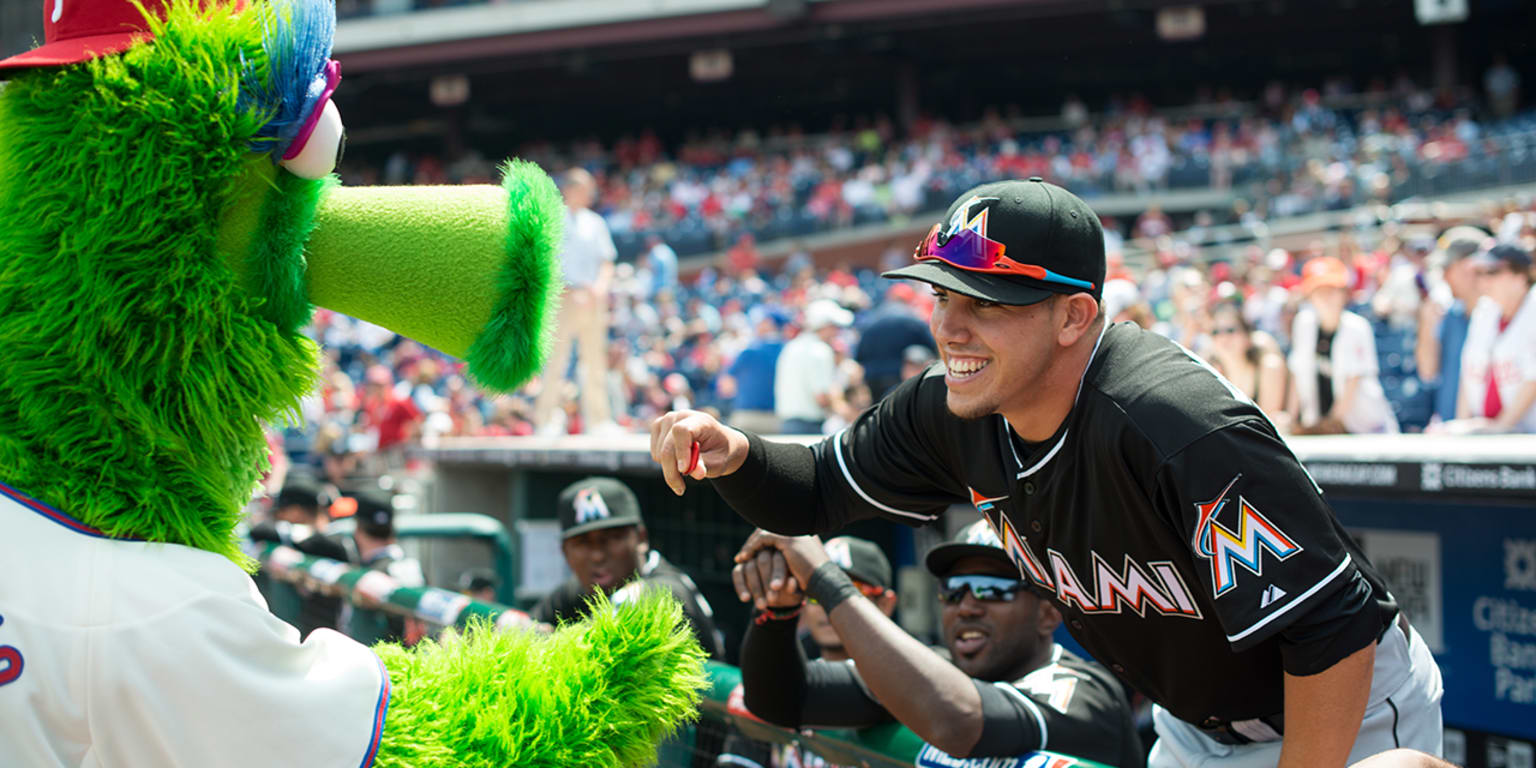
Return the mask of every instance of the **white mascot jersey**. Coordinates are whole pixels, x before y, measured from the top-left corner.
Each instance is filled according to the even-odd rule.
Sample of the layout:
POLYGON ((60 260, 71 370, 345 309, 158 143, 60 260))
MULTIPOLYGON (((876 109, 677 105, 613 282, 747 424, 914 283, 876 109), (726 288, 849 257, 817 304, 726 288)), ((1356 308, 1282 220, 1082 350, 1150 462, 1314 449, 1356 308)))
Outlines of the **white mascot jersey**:
POLYGON ((389 701, 389 678, 372 651, 331 630, 316 630, 301 644, 297 630, 271 615, 249 576, 223 556, 183 546, 114 539, 0 482, 0 765, 51 768, 55 766, 171 768, 217 766, 324 766, 365 768, 373 762, 389 701))

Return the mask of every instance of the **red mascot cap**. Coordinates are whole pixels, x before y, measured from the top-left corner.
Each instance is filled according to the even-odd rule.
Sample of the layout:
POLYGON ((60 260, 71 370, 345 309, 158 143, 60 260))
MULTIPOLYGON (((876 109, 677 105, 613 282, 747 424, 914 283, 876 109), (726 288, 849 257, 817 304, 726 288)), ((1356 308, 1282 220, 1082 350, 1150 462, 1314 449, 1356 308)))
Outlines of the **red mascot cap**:
MULTIPOLYGON (((143 15, 137 6, 125 0, 44 0, 45 45, 0 61, 0 79, 5 76, 4 70, 69 65, 125 50, 137 39, 148 36, 143 15)), ((141 0, 145 10, 163 16, 164 0, 141 0)))

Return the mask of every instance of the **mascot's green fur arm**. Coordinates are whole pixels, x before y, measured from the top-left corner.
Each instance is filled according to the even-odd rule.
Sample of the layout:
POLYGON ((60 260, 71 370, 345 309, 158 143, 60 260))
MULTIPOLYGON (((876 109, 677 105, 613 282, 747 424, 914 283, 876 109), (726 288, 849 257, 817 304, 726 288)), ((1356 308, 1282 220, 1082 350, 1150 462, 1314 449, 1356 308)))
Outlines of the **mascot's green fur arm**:
POLYGON ((665 591, 651 589, 633 602, 613 607, 598 597, 588 621, 563 626, 547 637, 530 632, 494 632, 481 626, 437 643, 425 641, 411 651, 390 643, 375 648, 390 674, 393 688, 375 766, 382 768, 410 767, 521 768, 614 768, 649 765, 655 761, 658 742, 697 712, 700 690, 705 686, 704 653, 686 624, 679 604, 665 591))
POLYGON ((168 24, 156 22, 156 43, 72 67, 36 71, 8 83, 0 100, 0 253, 0 468, 4 481, 111 535, 183 544, 248 563, 238 549, 233 530, 267 460, 261 425, 291 417, 316 378, 316 347, 305 338, 268 320, 265 299, 250 294, 216 255, 214 223, 231 202, 249 160, 249 141, 266 117, 237 105, 243 61, 264 62, 260 13, 231 13, 178 2, 168 24))

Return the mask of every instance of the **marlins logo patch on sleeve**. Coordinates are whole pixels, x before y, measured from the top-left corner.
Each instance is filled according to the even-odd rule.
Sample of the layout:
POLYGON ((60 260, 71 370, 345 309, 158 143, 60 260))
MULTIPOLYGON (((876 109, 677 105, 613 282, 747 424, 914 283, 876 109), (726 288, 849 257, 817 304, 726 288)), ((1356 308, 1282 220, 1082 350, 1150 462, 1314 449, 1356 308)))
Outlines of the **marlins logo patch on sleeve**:
POLYGON ((1237 565, 1258 577, 1263 573, 1263 550, 1268 550, 1276 560, 1283 561, 1303 551, 1300 545, 1238 494, 1236 500, 1237 513, 1235 530, 1222 524, 1218 518, 1227 507, 1228 497, 1242 476, 1238 474, 1213 500, 1195 505, 1199 516, 1192 544, 1197 556, 1210 561, 1214 597, 1219 598, 1237 587, 1237 565))

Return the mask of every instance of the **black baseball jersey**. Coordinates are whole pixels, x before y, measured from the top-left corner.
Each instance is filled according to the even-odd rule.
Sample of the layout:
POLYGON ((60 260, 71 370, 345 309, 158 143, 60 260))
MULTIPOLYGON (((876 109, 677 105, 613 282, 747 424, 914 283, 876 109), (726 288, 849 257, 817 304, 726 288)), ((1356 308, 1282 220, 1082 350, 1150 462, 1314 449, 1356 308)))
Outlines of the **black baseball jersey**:
MULTIPOLYGON (((669 590, 680 603, 698 641, 710 658, 721 662, 725 659, 723 637, 716 626, 710 604, 689 576, 668 561, 657 550, 651 549, 641 566, 637 578, 620 588, 613 596, 614 602, 622 602, 630 590, 643 587, 660 587, 669 590)), ((568 579, 553 590, 534 606, 529 615, 536 621, 552 624, 579 620, 586 614, 586 593, 575 579, 568 579)))
MULTIPOLYGON (((902 385, 848 428, 813 447, 808 460, 777 448, 743 480, 762 490, 764 475, 813 488, 818 509, 789 526, 833 531, 852 519, 879 516, 914 525, 934 520, 955 500, 968 502, 990 521, 1025 579, 1055 599, 1074 638, 1125 681, 1188 723, 1268 717, 1283 712, 1283 672, 1314 675, 1379 638, 1398 608, 1381 580, 1336 520, 1318 488, 1260 410, 1205 364, 1174 343, 1128 323, 1106 328, 1085 373, 1075 406, 1056 434, 1037 445, 1021 441, 1000 415, 964 421, 948 412, 942 364, 902 385)), ((731 503, 761 526, 770 517, 764 509, 751 514, 739 488, 721 488, 731 503)))
MULTIPOLYGON (((968 758, 1012 757, 1045 749, 1124 768, 1144 765, 1143 754, 1127 698, 1120 684, 1099 665, 1081 659, 1055 643, 1047 663, 1012 681, 973 680, 981 697, 982 731, 968 758)), ((812 727, 863 728, 890 721, 893 717, 868 688, 854 662, 807 661, 795 637, 795 623, 782 621, 751 626, 743 643, 741 665, 744 703, 750 712, 773 724, 791 728, 812 727)), ((923 750, 933 756, 929 762, 946 764, 953 759, 930 745, 923 750)), ((948 659, 948 649, 936 648, 940 658, 948 659)))

